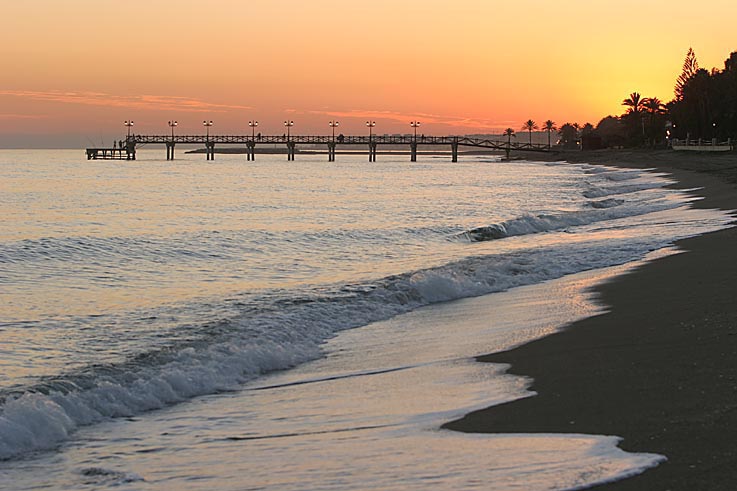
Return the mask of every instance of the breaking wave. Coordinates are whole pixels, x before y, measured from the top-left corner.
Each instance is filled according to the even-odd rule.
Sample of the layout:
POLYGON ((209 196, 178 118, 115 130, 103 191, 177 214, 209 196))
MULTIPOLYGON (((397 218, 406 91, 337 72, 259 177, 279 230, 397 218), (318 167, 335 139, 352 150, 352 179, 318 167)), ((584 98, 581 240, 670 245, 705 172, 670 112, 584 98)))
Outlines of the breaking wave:
POLYGON ((77 428, 118 417, 128 417, 183 401, 201 395, 237 389, 241 384, 267 372, 289 368, 320 356, 320 344, 339 331, 381 320, 433 303, 496 292, 551 279, 588 269, 604 267, 629 261, 667 244, 629 240, 616 244, 611 241, 597 245, 570 245, 511 254, 471 257, 439 267, 390 276, 368 283, 318 288, 301 291, 276 291, 254 300, 261 308, 244 308, 241 314, 203 326, 191 340, 136 356, 123 363, 89 366, 81 370, 41 380, 35 385, 0 393, 3 403, 0 415, 0 459, 13 458, 28 452, 52 448, 67 439, 77 428))

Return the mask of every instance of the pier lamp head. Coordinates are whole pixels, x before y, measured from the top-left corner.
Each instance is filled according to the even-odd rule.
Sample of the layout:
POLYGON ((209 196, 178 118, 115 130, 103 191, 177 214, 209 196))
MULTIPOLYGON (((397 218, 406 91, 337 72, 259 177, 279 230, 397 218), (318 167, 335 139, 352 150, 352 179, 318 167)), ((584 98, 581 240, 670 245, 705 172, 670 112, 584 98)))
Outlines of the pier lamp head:
POLYGON ((418 121, 414 121, 410 123, 411 127, 417 128, 422 124, 418 121))
POLYGON ((128 127, 130 127, 134 125, 134 122, 131 120, 126 120, 125 122, 124 120, 124 125, 128 127))
POLYGON ((330 121, 329 124, 329 126, 334 128, 335 127, 339 126, 339 122, 337 121, 330 121))
POLYGON ((376 124, 376 122, 374 121, 367 121, 366 124, 367 127, 374 127, 376 124))
POLYGON ((170 127, 176 127, 178 124, 178 122, 176 121, 169 121, 168 124, 170 127))
POLYGON ((249 121, 249 126, 254 127, 258 126, 258 121, 249 121))
POLYGON ((208 127, 213 125, 213 121, 205 121, 207 120, 203 121, 203 125, 208 127))
POLYGON ((290 127, 294 125, 294 122, 292 121, 284 121, 284 125, 288 127, 290 127))

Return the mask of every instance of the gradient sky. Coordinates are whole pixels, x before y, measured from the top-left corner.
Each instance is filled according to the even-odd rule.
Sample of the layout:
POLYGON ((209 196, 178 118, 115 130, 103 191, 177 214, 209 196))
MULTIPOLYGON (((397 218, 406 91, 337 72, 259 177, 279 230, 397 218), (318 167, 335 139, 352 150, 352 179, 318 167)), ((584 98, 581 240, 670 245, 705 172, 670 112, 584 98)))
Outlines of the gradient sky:
POLYGON ((566 2, 471 0, 374 0, 365 2, 322 0, 198 0, 64 0, 0 1, 0 15, 4 20, 0 35, 0 146, 18 146, 33 139, 51 145, 69 141, 75 147, 124 134, 123 120, 134 119, 136 133, 167 133, 167 120, 179 120, 178 133, 203 133, 202 119, 214 120, 213 134, 248 132, 247 121, 257 119, 264 134, 282 134, 284 119, 295 120, 294 134, 329 134, 328 120, 339 119, 342 132, 363 134, 367 118, 377 121, 376 133, 410 132, 409 121, 419 119, 425 134, 491 133, 509 126, 518 129, 526 119, 597 123, 603 116, 622 113, 621 100, 634 91, 669 101, 687 49, 692 45, 702 68, 720 67, 737 44, 734 32, 737 4, 734 0, 683 1, 571 0, 566 2))

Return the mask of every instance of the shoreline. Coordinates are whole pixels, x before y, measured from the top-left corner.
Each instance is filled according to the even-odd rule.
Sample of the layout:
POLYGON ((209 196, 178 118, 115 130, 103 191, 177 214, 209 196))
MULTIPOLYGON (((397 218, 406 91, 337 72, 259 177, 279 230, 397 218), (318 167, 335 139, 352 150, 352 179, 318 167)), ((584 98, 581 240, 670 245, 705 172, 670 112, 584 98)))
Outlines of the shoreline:
MULTIPOLYGON (((531 377, 536 396, 469 413, 461 419, 444 424, 442 428, 471 433, 576 433, 620 436, 624 451, 664 454, 669 460, 635 477, 599 486, 595 489, 656 490, 733 489, 737 476, 737 451, 732 443, 737 435, 737 293, 736 227, 675 242, 684 253, 656 259, 594 288, 597 299, 609 312, 575 322, 561 331, 509 351, 478 357, 477 361, 510 364, 509 373, 531 377)), ((713 155, 675 153, 671 151, 602 151, 551 155, 545 160, 566 160, 570 162, 612 165, 627 168, 647 168, 670 174, 677 182, 672 186, 681 189, 701 188, 693 193, 704 198, 693 203, 696 208, 737 209, 737 154, 713 155)))

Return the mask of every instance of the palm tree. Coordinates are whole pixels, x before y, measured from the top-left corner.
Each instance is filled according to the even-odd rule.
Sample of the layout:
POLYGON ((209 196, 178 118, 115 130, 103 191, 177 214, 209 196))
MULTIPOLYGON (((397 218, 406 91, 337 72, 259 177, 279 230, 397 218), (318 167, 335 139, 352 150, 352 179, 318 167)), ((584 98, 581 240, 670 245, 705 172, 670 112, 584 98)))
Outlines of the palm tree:
POLYGON ((522 128, 523 130, 527 130, 529 133, 529 138, 530 148, 532 145, 531 136, 532 130, 538 129, 538 125, 532 120, 530 119, 524 123, 522 128))
POLYGON ((572 125, 575 131, 575 136, 576 146, 581 148, 582 150, 582 141, 579 140, 579 135, 582 129, 581 125, 575 122, 572 125))
POLYGON ((543 123, 543 127, 542 127, 548 134, 548 148, 551 148, 551 132, 557 130, 557 128, 555 124, 556 123, 549 119, 543 123))
POLYGON ((642 99, 640 94, 636 92, 632 92, 628 98, 622 101, 622 105, 626 106, 630 109, 627 110, 628 114, 636 114, 640 113, 643 109, 643 105, 644 99, 642 99))
POLYGON ((569 123, 567 122, 560 127, 558 133, 561 139, 561 142, 565 148, 572 148, 577 147, 578 134, 578 130, 579 126, 577 123, 569 123))
MULTIPOLYGON (((642 104, 648 115, 649 137, 651 141, 651 145, 655 146, 657 133, 656 128, 656 121, 660 121, 661 127, 664 126, 664 121, 657 116, 664 115, 667 111, 665 106, 660 99, 655 97, 651 98, 644 98, 642 104)), ((643 129, 643 137, 644 135, 644 122, 645 116, 642 117, 643 129)))
POLYGON ((661 114, 665 114, 665 106, 660 99, 655 97, 651 98, 644 98, 642 101, 642 107, 648 112, 652 115, 661 114))
POLYGON ((511 137, 515 135, 516 137, 515 132, 512 128, 508 128, 504 131, 504 135, 508 136, 507 137, 507 145, 505 151, 507 161, 510 157, 511 147, 511 137))
POLYGON ((508 138, 508 146, 511 146, 511 137, 514 136, 515 136, 515 131, 511 128, 507 128, 504 132, 504 136, 505 134, 508 138))

